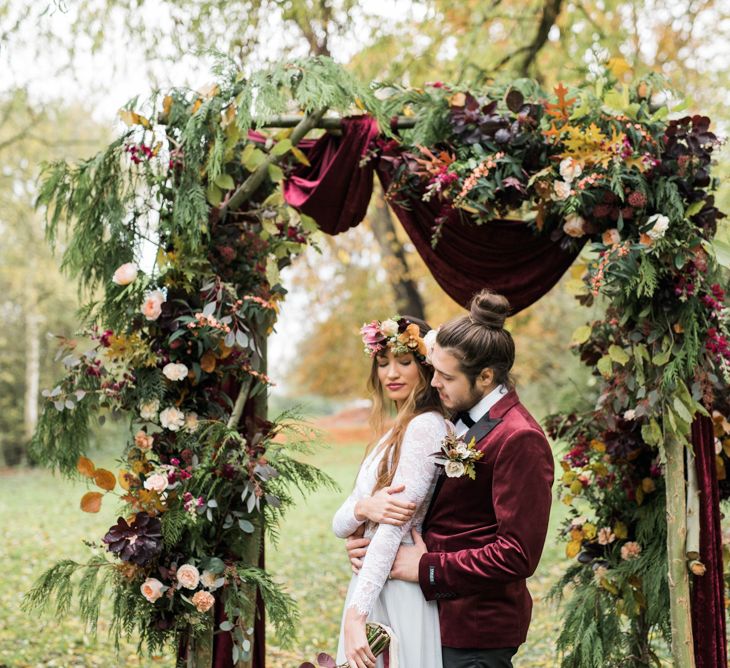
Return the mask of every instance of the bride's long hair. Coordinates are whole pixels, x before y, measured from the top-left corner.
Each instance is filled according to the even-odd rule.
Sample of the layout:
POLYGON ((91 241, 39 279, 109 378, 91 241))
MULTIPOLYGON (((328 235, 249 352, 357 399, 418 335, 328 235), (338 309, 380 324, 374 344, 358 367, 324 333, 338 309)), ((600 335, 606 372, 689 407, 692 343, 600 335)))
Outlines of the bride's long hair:
MULTIPOLYGON (((429 364, 419 361, 414 354, 414 360, 419 372, 419 381, 397 411, 392 429, 382 446, 383 454, 378 468, 376 482, 371 493, 391 485, 399 462, 402 442, 407 426, 415 416, 431 411, 444 412, 436 389, 432 387, 433 369, 429 364)), ((368 445, 365 454, 365 458, 379 442, 386 430, 386 422, 394 407, 394 403, 386 398, 378 374, 378 356, 374 356, 368 383, 373 402, 370 421, 373 438, 368 445)), ((414 317, 403 316, 410 323, 417 324, 422 338, 431 329, 424 321, 414 317)))

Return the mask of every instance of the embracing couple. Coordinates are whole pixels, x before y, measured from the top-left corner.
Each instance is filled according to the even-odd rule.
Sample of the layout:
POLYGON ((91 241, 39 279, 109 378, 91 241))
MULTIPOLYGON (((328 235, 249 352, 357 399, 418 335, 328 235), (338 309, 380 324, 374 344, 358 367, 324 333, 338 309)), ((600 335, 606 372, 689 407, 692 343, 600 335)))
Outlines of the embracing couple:
POLYGON ((353 668, 384 666, 383 658, 374 658, 366 638, 366 621, 379 622, 391 628, 398 641, 391 646, 390 665, 402 668, 499 668, 512 666, 512 657, 526 638, 533 605, 525 581, 537 568, 547 531, 554 471, 552 453, 541 428, 520 402, 509 378, 515 355, 513 338, 503 325, 510 308, 505 298, 485 290, 473 297, 469 314, 454 319, 430 334, 426 323, 407 316, 366 325, 362 331, 366 350, 373 359, 369 383, 373 396, 373 438, 362 463, 352 492, 332 521, 336 536, 346 539, 354 574, 347 592, 337 659, 353 668), (392 428, 383 427, 389 404, 397 410, 392 428))

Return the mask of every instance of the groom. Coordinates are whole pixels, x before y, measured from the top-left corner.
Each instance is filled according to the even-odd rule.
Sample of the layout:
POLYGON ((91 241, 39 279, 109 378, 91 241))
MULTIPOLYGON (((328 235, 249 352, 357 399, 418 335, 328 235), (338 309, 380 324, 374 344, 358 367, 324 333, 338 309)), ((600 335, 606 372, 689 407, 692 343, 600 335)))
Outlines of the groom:
MULTIPOLYGON (((431 356, 434 372, 432 385, 437 388, 445 408, 452 413, 456 431, 468 444, 473 438, 483 457, 475 462, 476 478, 440 476, 423 524, 423 537, 413 531, 415 545, 400 547, 390 577, 419 583, 426 600, 438 600, 444 668, 508 668, 520 644, 526 640, 533 605, 525 581, 535 571, 541 555, 548 526, 554 470, 552 452, 539 425, 520 402, 509 377, 514 360, 514 341, 503 325, 510 306, 505 298, 485 290, 474 296, 469 313, 440 327, 431 356)), ((348 540, 348 554, 357 569, 369 540, 353 537, 348 540)))

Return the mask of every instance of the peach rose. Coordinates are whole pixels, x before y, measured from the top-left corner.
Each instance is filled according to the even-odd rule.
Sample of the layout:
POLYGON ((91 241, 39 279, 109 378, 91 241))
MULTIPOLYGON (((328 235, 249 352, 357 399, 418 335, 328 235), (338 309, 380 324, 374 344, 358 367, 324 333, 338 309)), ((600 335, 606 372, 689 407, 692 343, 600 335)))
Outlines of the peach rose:
POLYGON ((151 449, 153 444, 154 439, 152 435, 147 434, 144 430, 139 430, 135 435, 134 440, 136 447, 143 451, 147 451, 151 449))
POLYGON ((585 235, 585 220, 579 215, 574 213, 567 216, 563 229, 567 235, 578 238, 585 235))
POLYGON ((615 228, 611 228, 603 233, 602 238, 603 243, 608 246, 613 245, 620 243, 621 239, 619 231, 615 228))
POLYGON ((571 194, 571 183, 564 181, 556 181, 553 188, 554 190, 554 199, 559 201, 566 200, 571 194))
POLYGON ((135 263, 125 263, 118 267, 113 274, 112 281, 116 284, 122 286, 128 285, 136 280, 138 273, 138 269, 135 263))
POLYGON ((161 290, 154 290, 147 294, 141 308, 141 312, 145 316, 147 320, 152 321, 157 320, 161 314, 161 309, 162 305, 166 300, 165 296, 161 290))
POLYGON ((140 588, 142 594, 149 602, 153 603, 161 597, 164 592, 168 587, 164 586, 160 581, 154 578, 147 578, 140 588))
POLYGON ((148 490, 153 491, 160 493, 164 491, 168 486, 168 481, 167 476, 160 474, 154 474, 145 479, 144 484, 144 488, 148 490))
POLYGON ((197 413, 193 412, 185 414, 184 426, 185 430, 191 433, 195 432, 197 430, 199 423, 199 419, 197 413))
POLYGON ((191 599, 197 610, 203 613, 208 611, 215 603, 215 598, 211 593, 202 590, 195 593, 191 599))
POLYGON ((177 579, 181 586, 191 590, 194 589, 198 586, 200 579, 200 575, 198 570, 193 564, 185 564, 177 569, 177 579))

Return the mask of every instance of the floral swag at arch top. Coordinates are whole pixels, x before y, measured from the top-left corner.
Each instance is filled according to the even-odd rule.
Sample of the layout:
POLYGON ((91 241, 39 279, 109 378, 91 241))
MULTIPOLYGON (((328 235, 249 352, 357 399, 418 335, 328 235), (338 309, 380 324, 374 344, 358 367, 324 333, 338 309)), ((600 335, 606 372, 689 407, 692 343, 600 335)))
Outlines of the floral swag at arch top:
POLYGON ((293 604, 264 569, 262 532, 294 501, 290 489, 328 483, 325 476, 292 458, 307 434, 288 419, 266 420, 266 337, 284 293, 278 271, 311 242, 317 229, 337 235, 364 219, 376 172, 395 212, 438 283, 461 305, 485 285, 507 296, 516 312, 539 300, 576 261, 582 279, 577 298, 584 305, 605 298, 606 314, 573 333, 573 347, 598 378, 594 408, 549 418, 550 435, 568 445, 558 488, 572 514, 561 529, 569 565, 555 592, 573 584, 557 643, 564 667, 653 662, 657 633, 671 643, 675 666, 724 666, 726 651, 719 508, 730 444, 730 379, 729 314, 713 239, 720 213, 714 206, 709 168, 716 139, 702 115, 667 121, 668 108, 650 103, 663 84, 652 77, 629 86, 607 71, 589 85, 548 95, 528 80, 478 93, 434 83, 421 90, 390 89, 381 101, 333 62, 321 58, 286 64, 246 79, 231 71, 203 94, 180 89, 151 100, 146 108, 119 112, 129 129, 96 157, 77 165, 48 165, 39 202, 47 206, 51 242, 69 225, 63 264, 103 297, 86 308, 92 349, 79 355, 76 341, 62 340, 68 372, 48 396, 34 442, 37 458, 65 472, 84 475, 95 488, 82 498, 82 509, 92 513, 117 487, 115 476, 86 459, 90 417, 101 410, 126 414, 131 428, 118 481, 125 510, 89 563, 60 562, 41 577, 25 601, 29 608, 46 606, 57 597, 57 608, 65 612, 74 574, 80 572, 81 616, 94 627, 104 590, 111 589, 116 613, 110 624, 118 635, 135 628, 150 651, 174 641, 188 666, 264 665, 263 606, 285 636, 294 630, 293 604), (155 266, 149 275, 137 268, 145 242, 159 245, 155 266), (292 105, 306 112, 293 130, 263 131, 284 125, 292 105), (368 115, 337 120, 324 112, 351 113, 356 105, 368 115), (315 127, 336 128, 315 140, 303 139, 315 127), (693 569, 690 612, 688 568, 693 569))

